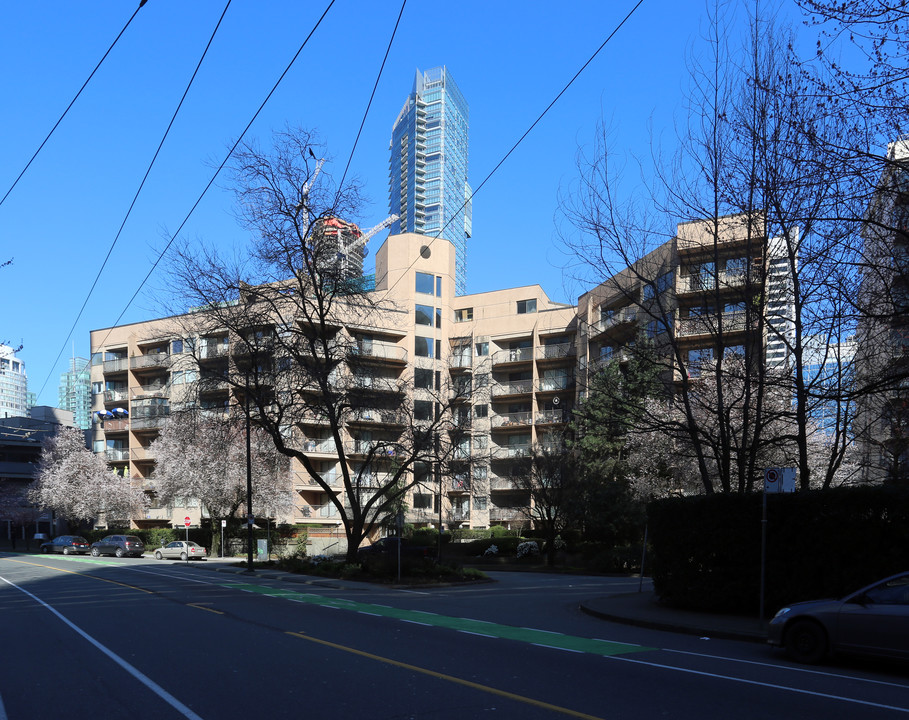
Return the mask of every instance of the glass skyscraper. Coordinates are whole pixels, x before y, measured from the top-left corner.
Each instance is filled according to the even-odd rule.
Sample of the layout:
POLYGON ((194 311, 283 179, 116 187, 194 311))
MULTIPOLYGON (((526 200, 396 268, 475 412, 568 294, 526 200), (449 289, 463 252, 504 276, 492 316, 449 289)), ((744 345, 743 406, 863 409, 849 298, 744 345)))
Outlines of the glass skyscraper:
POLYGON ((29 407, 27 383, 27 377, 24 363, 15 354, 15 350, 11 347, 0 344, 0 418, 17 417, 26 417, 29 407))
POLYGON ((468 136, 469 122, 468 105, 451 75, 444 66, 423 71, 417 71, 412 91, 393 126, 390 150, 389 209, 399 219, 391 225, 391 233, 411 232, 442 237, 452 242, 456 250, 455 294, 466 294, 467 242, 471 235, 472 216, 468 180, 468 136))
POLYGON ((61 374, 58 389, 58 408, 73 412, 74 425, 83 430, 91 429, 91 385, 90 374, 91 370, 89 361, 83 358, 71 358, 70 370, 61 374))

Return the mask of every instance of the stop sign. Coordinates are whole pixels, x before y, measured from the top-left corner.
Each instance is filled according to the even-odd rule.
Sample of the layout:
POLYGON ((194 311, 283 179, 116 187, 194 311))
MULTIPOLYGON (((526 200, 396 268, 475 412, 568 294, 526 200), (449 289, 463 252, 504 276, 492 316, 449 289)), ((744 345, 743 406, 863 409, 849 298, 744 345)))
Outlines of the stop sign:
POLYGON ((188 527, 191 525, 191 518, 188 516, 187 515, 184 519, 184 524, 187 528, 188 527))

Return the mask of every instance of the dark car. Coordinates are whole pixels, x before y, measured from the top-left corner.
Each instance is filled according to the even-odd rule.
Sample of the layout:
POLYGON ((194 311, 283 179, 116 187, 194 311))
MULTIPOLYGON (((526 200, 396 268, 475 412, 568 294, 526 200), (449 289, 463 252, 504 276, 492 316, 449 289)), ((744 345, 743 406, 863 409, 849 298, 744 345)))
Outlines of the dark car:
POLYGON ((85 554, 89 552, 89 544, 87 540, 80 536, 66 535, 62 535, 40 545, 40 549, 42 553, 61 553, 65 555, 74 554, 85 554))
POLYGON ((111 535, 91 544, 91 555, 97 557, 103 555, 114 555, 119 558, 126 556, 141 557, 145 551, 145 545, 139 537, 132 535, 111 535))
POLYGON ((817 663, 830 654, 837 652, 909 659, 909 571, 877 582, 838 600, 823 600, 795 603, 779 610, 769 624, 768 641, 771 645, 784 647, 788 655, 798 662, 817 663))

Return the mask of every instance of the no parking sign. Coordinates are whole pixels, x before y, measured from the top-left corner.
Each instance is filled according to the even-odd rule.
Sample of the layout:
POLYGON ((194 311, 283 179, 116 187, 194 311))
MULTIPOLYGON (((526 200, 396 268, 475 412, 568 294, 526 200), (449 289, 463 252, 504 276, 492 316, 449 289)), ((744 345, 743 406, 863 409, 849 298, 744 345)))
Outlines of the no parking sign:
POLYGON ((774 493, 795 492, 796 468, 766 468, 764 475, 765 482, 764 487, 765 493, 774 493))

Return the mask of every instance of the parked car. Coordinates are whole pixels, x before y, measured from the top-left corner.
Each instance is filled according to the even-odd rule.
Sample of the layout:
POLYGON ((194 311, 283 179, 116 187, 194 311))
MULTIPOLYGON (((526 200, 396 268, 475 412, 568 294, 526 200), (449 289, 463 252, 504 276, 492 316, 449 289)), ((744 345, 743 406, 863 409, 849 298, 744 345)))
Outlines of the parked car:
POLYGON ((789 656, 798 662, 817 663, 830 654, 839 652, 909 659, 909 571, 884 579, 837 600, 821 600, 795 603, 779 610, 769 624, 768 641, 771 645, 783 647, 789 656))
POLYGON ((192 541, 188 542, 184 541, 174 541, 160 548, 155 551, 155 558, 159 560, 165 559, 196 560, 204 560, 207 556, 207 552, 205 548, 192 541))
POLYGON ((143 542, 139 537, 132 535, 111 535, 91 544, 91 552, 92 556, 97 557, 103 555, 114 555, 119 558, 126 556, 140 557, 145 553, 145 547, 143 542))
POLYGON ((90 547, 88 541, 84 538, 80 536, 68 535, 61 535, 50 541, 41 544, 40 549, 42 553, 61 553, 65 555, 74 554, 85 554, 89 552, 90 547))

